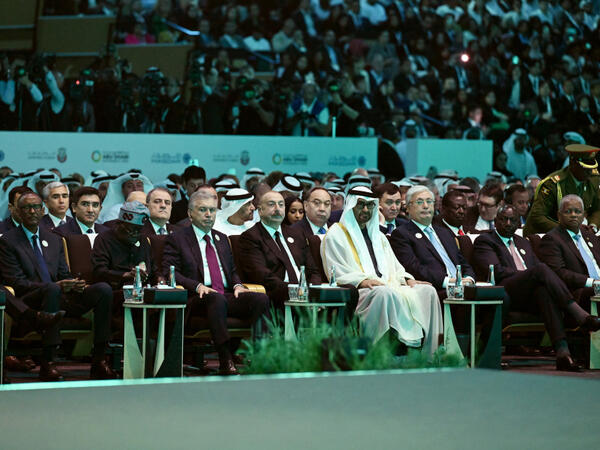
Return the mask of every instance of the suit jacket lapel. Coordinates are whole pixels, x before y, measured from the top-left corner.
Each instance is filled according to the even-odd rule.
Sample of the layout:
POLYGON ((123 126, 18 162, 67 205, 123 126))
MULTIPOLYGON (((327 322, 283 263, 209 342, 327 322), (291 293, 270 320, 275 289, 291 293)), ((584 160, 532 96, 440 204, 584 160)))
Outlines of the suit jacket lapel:
MULTIPOLYGON (((290 250, 290 252, 295 261, 296 266, 299 267, 303 264, 301 262, 302 260, 302 254, 301 256, 296 245, 295 238, 289 234, 289 230, 282 228, 282 232, 286 241, 287 241, 287 245, 290 250)), ((312 229, 311 232, 312 235, 312 229)), ((308 226, 308 221, 307 224, 308 226)))
POLYGON ((495 231, 491 232, 493 238, 496 242, 499 247, 503 257, 504 257, 506 261, 508 261, 511 268, 516 271, 517 269, 516 265, 512 256, 505 244, 495 231))
POLYGON ((189 248, 190 248, 198 269, 199 274, 201 279, 204 280, 203 265, 203 261, 198 241, 196 235, 192 226, 185 228, 185 235, 189 248))
POLYGON ((414 232, 415 236, 418 234, 422 235, 422 238, 418 241, 423 241, 425 245, 430 252, 440 263, 444 264, 441 257, 429 239, 425 232, 421 232, 420 228, 411 221, 409 226, 413 227, 412 228, 411 232, 414 232))
POLYGON ((586 269, 587 271, 587 266, 581 255, 579 250, 566 230, 560 227, 560 232, 558 236, 569 249, 586 269))
MULTIPOLYGON (((38 275, 39 279, 42 279, 41 272, 36 256, 35 256, 31 242, 27 237, 23 229, 20 227, 20 233, 18 233, 18 239, 20 239, 20 244, 29 258, 38 275)), ((42 229, 38 227, 38 232, 42 229)))
MULTIPOLYGON (((258 222, 257 226, 262 237, 263 241, 271 251, 271 252, 275 254, 277 258, 281 261, 282 264, 285 264, 282 254, 282 250, 280 250, 274 239, 271 236, 262 224, 262 223, 258 222)), ((286 238, 282 236, 283 240, 286 238)), ((282 232, 283 234, 283 227, 282 232)))
POLYGON ((211 230, 211 235, 215 244, 215 250, 221 263, 221 266, 226 277, 228 282, 230 283, 232 278, 229 272, 229 266, 226 262, 225 256, 227 252, 226 248, 227 244, 224 241, 221 236, 217 235, 214 230, 211 230))

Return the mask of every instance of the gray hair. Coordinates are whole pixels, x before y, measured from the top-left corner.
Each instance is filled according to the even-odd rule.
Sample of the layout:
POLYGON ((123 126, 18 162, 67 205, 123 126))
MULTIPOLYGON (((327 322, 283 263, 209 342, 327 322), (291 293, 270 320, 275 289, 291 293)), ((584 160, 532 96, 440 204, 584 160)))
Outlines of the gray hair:
POLYGON ((406 193, 406 204, 410 203, 413 196, 423 192, 428 192, 431 194, 432 198, 436 198, 433 192, 427 186, 421 185, 415 185, 408 189, 406 193))
POLYGON ((577 201, 581 206, 583 210, 584 208, 584 204, 582 198, 577 195, 573 194, 569 194, 569 195, 564 196, 561 200, 559 204, 559 210, 563 209, 564 202, 565 203, 569 201, 573 200, 577 201))
POLYGON ((48 183, 43 189, 42 193, 42 197, 44 201, 48 199, 50 195, 51 190, 61 187, 63 187, 67 188, 67 192, 69 192, 67 186, 63 183, 59 181, 55 181, 48 183))
POLYGON ((168 189, 164 187, 156 187, 152 189, 146 194, 147 203, 149 203, 151 196, 154 192, 161 191, 168 193, 171 197, 173 201, 174 200, 174 196, 169 189, 168 189))
POLYGON ((206 189, 199 189, 193 193, 190 197, 188 205, 188 209, 193 209, 195 202, 200 200, 213 199, 217 201, 218 198, 216 193, 214 191, 206 189))

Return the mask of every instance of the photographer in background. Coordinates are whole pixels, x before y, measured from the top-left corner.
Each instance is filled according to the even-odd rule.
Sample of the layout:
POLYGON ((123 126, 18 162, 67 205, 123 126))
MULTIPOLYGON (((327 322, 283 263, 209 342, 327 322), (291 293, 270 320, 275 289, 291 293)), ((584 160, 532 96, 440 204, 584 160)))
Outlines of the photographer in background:
POLYGON ((93 75, 90 69, 84 69, 81 73, 79 77, 71 82, 69 90, 69 99, 66 108, 66 114, 71 131, 81 132, 86 131, 96 131, 95 111, 94 107, 90 100, 92 98, 95 84, 93 75))
POLYGON ((19 59, 15 59, 12 64, 8 65, 8 58, 3 57, 3 70, 4 86, 0 86, 0 93, 2 93, 2 101, 8 105, 8 109, 4 109, 6 120, 3 120, 3 125, 10 130, 38 130, 37 117, 39 106, 43 99, 43 95, 36 83, 30 79, 30 75, 25 66, 25 61, 19 59))
POLYGON ((265 135, 270 134, 274 123, 274 114, 268 101, 264 97, 265 91, 260 81, 256 80, 248 80, 244 77, 239 77, 240 86, 238 90, 238 98, 232 107, 231 116, 233 120, 233 127, 234 133, 244 135, 265 135))
POLYGON ((287 110, 287 119, 286 128, 290 131, 292 136, 326 136, 330 134, 329 113, 328 108, 321 102, 317 98, 317 94, 318 86, 313 82, 306 82, 303 86, 300 96, 293 100, 287 110))
POLYGON ((332 123, 332 134, 335 127, 335 135, 345 137, 358 137, 358 126, 360 122, 360 113, 361 101, 360 97, 354 95, 354 87, 347 76, 342 79, 340 84, 336 79, 328 83, 328 89, 331 99, 328 108, 330 112, 332 123), (333 123, 335 118, 335 126, 333 123))

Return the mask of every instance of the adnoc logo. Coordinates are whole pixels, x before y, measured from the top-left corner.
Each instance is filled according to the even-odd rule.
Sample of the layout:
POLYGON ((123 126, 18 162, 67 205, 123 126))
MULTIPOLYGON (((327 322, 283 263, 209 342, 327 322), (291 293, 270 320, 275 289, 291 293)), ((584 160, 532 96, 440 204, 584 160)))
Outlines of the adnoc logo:
POLYGON ((277 165, 281 164, 282 160, 282 158, 281 154, 277 153, 275 153, 272 158, 272 162, 276 165, 277 165))
POLYGON ((92 161, 96 162, 100 162, 102 158, 102 155, 100 151, 97 150, 92 152, 91 157, 92 161))
POLYGON ((67 153, 66 148, 62 147, 57 150, 57 159, 60 163, 64 163, 67 159, 67 153))

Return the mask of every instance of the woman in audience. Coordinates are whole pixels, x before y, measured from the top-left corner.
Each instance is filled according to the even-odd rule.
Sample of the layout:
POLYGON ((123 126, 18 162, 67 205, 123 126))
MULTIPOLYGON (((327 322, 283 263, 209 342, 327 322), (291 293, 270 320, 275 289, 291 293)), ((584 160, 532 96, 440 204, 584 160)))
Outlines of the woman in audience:
POLYGON ((290 226, 303 219, 304 215, 304 210, 302 201, 298 198, 294 196, 287 196, 285 199, 285 216, 283 221, 283 225, 290 226))

